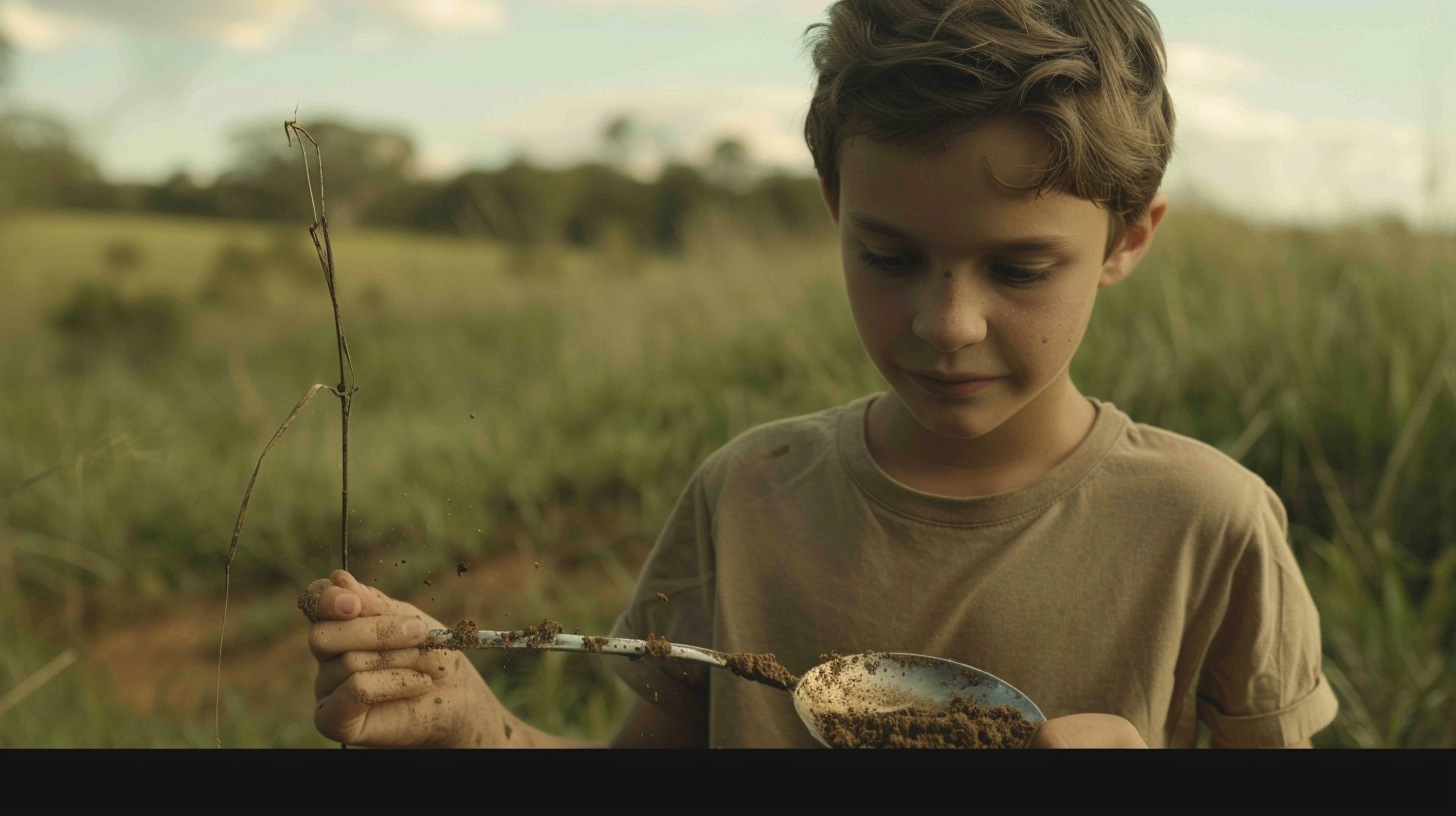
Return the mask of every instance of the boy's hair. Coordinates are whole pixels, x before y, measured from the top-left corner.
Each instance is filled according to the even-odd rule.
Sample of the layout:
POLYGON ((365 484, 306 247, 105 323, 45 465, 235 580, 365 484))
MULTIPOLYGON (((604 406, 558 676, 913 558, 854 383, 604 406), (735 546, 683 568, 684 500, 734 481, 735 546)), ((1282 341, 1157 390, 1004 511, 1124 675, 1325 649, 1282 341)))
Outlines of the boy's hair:
POLYGON ((840 0, 829 9, 829 22, 812 25, 805 32, 819 81, 805 122, 805 137, 820 177, 833 197, 839 194, 838 153, 845 140, 859 135, 887 141, 929 133, 943 126, 1006 113, 1022 116, 1049 136, 1052 155, 1031 189, 1062 191, 1093 202, 1114 214, 1109 247, 1120 241, 1124 226, 1142 215, 1157 192, 1172 151, 1174 112, 1164 81, 1166 56, 1159 26, 1151 11, 1138 0, 840 0))

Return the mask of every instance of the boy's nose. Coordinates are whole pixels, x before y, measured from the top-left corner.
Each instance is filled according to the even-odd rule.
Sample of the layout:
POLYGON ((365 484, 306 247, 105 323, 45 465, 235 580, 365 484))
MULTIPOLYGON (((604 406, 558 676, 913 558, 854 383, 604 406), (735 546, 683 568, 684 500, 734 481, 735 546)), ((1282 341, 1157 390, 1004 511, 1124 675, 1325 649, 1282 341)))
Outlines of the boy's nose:
POLYGON ((947 277, 936 275, 924 290, 913 319, 912 330, 915 335, 942 352, 949 353, 984 340, 987 332, 987 322, 985 316, 986 300, 977 294, 965 275, 951 275, 947 277))

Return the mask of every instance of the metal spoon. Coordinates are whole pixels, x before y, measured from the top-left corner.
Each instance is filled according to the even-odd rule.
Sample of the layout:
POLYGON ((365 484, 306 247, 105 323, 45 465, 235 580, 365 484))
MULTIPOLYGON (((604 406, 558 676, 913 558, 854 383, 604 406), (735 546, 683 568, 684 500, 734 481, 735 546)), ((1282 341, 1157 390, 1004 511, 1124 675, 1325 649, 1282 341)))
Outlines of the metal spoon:
MULTIPOLYGON (((879 652, 843 656, 815 666, 791 684, 757 675, 750 678, 791 692, 796 711, 815 740, 829 746, 820 729, 821 716, 849 711, 888 713, 912 708, 932 712, 948 710, 956 697, 983 706, 1011 705, 1034 726, 1047 720, 1037 706, 1019 690, 994 675, 955 661, 915 654, 879 652)), ((621 638, 584 636, 555 633, 545 626, 524 631, 477 630, 473 641, 448 628, 429 631, 425 647, 460 649, 506 649, 611 654, 636 658, 645 655, 676 658, 734 670, 739 676, 747 676, 727 653, 684 644, 621 638)))

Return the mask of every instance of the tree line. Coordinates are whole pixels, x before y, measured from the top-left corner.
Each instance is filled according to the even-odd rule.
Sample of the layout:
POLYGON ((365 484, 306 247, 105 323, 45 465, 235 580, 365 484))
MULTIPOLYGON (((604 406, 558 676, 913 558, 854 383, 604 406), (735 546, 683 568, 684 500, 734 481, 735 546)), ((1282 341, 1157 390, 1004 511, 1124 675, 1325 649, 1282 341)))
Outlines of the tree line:
MULTIPOLYGON (((487 238, 519 244, 560 243, 586 248, 626 237, 636 248, 668 254, 681 249, 695 222, 716 213, 763 236, 824 231, 828 225, 815 178, 757 171, 743 141, 721 139, 707 163, 668 162, 654 180, 643 181, 627 171, 624 144, 632 128, 629 117, 619 117, 605 125, 601 158, 568 168, 548 168, 520 159, 495 170, 471 170, 446 179, 421 179, 414 173, 416 150, 408 135, 390 128, 368 128, 337 120, 317 122, 309 128, 324 149, 330 222, 336 226, 357 225, 487 238)), ((116 183, 104 178, 68 127, 56 117, 37 112, 0 109, 0 210, 54 208, 139 211, 207 217, 294 222, 312 218, 296 147, 289 151, 278 122, 241 128, 232 135, 234 158, 227 170, 205 184, 182 172, 154 183, 116 183)))

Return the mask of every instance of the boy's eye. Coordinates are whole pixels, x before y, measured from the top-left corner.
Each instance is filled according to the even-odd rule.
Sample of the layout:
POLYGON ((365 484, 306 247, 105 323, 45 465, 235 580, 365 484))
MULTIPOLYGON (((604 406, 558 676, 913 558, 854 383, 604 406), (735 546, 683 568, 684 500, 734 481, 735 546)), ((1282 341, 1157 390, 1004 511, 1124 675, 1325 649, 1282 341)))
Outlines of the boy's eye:
POLYGON ((1031 269, 1003 263, 991 264, 991 271, 1007 283, 1018 286, 1025 286, 1037 283, 1050 277, 1052 272, 1052 268, 1031 269))
POLYGON ((863 262, 875 269, 886 272, 894 273, 910 271, 918 262, 919 258, 913 253, 903 253, 891 255, 882 255, 864 249, 860 256, 863 262))

